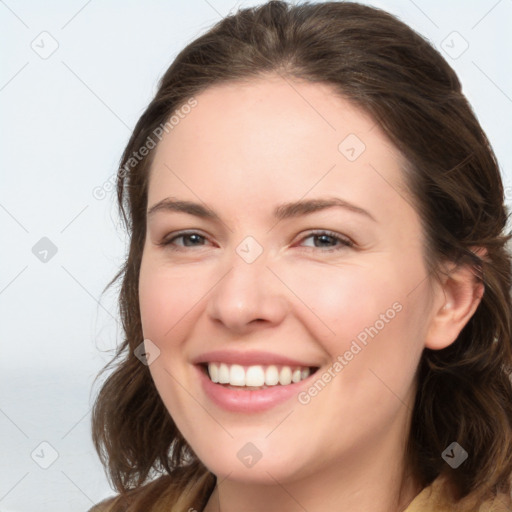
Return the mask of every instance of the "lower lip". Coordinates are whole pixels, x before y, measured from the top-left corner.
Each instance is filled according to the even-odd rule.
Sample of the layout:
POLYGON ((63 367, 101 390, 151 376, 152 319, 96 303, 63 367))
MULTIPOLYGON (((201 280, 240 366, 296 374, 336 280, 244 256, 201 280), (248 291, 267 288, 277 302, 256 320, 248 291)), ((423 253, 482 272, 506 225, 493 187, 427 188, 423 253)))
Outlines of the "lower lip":
POLYGON ((266 411, 279 404, 284 402, 297 395, 303 387, 307 386, 314 374, 299 382, 286 385, 278 385, 260 390, 249 390, 243 389, 237 390, 225 387, 219 384, 213 383, 201 366, 196 365, 203 390, 210 400, 222 408, 229 411, 249 413, 266 411))

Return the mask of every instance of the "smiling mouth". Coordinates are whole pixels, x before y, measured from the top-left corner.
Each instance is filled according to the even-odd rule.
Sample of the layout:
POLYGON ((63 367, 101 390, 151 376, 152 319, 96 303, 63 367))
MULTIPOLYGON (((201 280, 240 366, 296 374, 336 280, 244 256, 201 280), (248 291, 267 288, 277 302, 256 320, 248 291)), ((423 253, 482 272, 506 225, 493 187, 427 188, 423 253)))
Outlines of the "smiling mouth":
POLYGON ((229 389, 240 390, 262 390, 270 388, 286 386, 298 383, 306 379, 316 372, 319 368, 314 366, 306 367, 294 367, 283 365, 260 365, 244 366, 236 364, 230 364, 218 362, 200 363, 201 369, 213 383, 217 384, 229 389))

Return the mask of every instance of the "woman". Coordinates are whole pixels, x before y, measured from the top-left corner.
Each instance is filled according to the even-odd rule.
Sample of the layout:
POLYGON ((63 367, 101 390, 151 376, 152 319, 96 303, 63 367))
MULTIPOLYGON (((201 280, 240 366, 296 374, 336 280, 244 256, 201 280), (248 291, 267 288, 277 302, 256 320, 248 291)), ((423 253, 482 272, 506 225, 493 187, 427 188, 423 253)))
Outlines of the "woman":
POLYGON ((93 415, 93 440, 120 496, 97 506, 106 511, 194 510, 210 512, 296 510, 398 511, 511 510, 512 441, 511 267, 502 182, 495 156, 464 95, 456 75, 435 49, 403 23, 381 10, 346 2, 291 6, 283 2, 273 2, 229 16, 184 49, 165 73, 156 96, 139 121, 123 155, 118 176, 118 200, 131 237, 127 262, 116 278, 123 278, 120 299, 125 336, 116 358, 116 366, 99 393, 93 415))

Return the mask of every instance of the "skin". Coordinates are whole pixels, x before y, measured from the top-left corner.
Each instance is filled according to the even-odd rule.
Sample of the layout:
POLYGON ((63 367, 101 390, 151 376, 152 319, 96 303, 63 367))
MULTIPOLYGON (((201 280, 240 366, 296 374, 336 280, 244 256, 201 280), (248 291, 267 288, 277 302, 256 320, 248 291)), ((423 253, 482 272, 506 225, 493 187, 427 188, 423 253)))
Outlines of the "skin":
POLYGON ((373 120, 346 100, 336 96, 330 87, 270 75, 242 83, 232 83, 211 87, 196 97, 198 104, 157 145, 149 181, 148 208, 168 197, 205 204, 219 215, 220 222, 181 212, 159 211, 149 216, 140 276, 140 304, 144 338, 155 344, 161 352, 149 367, 158 390, 176 424, 198 457, 217 477, 218 484, 207 505, 206 512, 333 510, 387 512, 403 510, 421 489, 403 462, 416 386, 415 374, 423 348, 441 349, 453 342, 478 305, 482 292, 469 268, 446 265, 451 274, 436 282, 426 272, 420 219, 404 189, 403 159, 373 120), (324 372, 349 349, 353 340, 397 302, 402 308, 306 406, 294 398, 265 412, 244 414, 225 411, 211 402, 202 390, 191 361, 204 352, 217 349, 264 350, 310 362, 324 372), (271 215, 277 205, 295 200, 338 197, 369 212, 373 218, 338 206, 278 222, 271 215), (355 161, 349 161, 337 147, 350 134, 355 134, 367 147, 355 161), (264 251, 253 263, 246 263, 235 250, 249 234, 264 251), (262 453, 261 459, 248 469, 236 454, 249 441, 262 453), (328 230, 353 242, 353 248, 333 239, 311 236, 311 230, 328 230), (191 230, 205 237, 177 238, 170 246, 157 245, 180 230, 191 230))

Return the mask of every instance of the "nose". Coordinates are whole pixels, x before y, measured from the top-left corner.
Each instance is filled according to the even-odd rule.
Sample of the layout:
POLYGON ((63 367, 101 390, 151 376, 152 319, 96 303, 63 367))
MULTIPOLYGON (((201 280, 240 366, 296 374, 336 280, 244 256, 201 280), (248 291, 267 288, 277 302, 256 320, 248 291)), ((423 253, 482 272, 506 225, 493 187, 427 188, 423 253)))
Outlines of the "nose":
POLYGON ((234 251, 229 261, 230 268, 210 292, 207 308, 207 313, 211 320, 238 335, 262 328, 279 325, 284 319, 290 307, 283 285, 275 275, 267 266, 269 262, 265 252, 255 261, 249 263, 242 258, 234 251))

